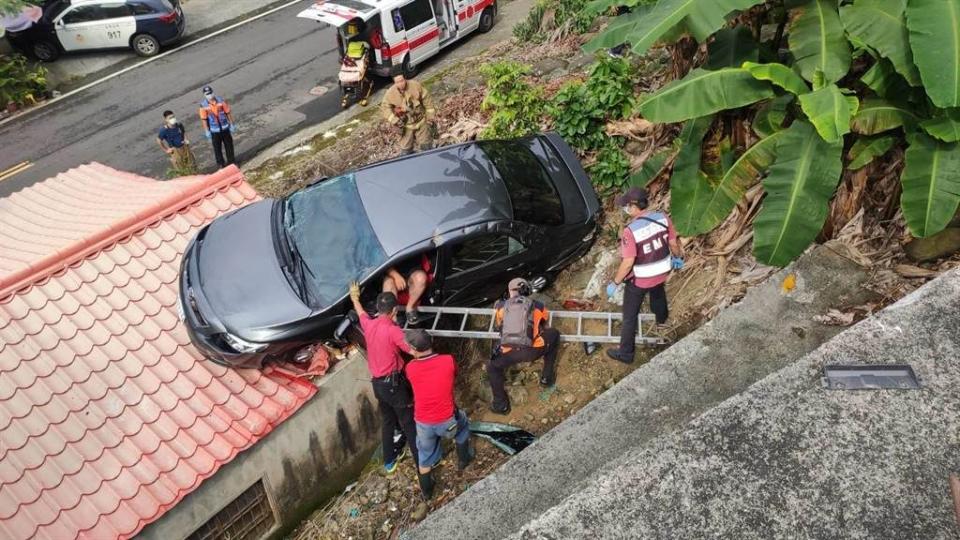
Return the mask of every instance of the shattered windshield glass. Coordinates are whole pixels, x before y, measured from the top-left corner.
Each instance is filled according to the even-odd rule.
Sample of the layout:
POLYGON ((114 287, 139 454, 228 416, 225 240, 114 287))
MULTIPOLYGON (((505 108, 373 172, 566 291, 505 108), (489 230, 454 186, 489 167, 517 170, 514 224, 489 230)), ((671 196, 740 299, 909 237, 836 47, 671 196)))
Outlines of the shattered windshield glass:
POLYGON ((372 228, 359 196, 353 173, 320 182, 293 194, 284 201, 284 227, 291 245, 292 257, 300 259, 302 272, 299 277, 303 280, 307 294, 306 302, 316 308, 328 307, 345 295, 352 280, 362 280, 386 261, 386 255, 372 228))

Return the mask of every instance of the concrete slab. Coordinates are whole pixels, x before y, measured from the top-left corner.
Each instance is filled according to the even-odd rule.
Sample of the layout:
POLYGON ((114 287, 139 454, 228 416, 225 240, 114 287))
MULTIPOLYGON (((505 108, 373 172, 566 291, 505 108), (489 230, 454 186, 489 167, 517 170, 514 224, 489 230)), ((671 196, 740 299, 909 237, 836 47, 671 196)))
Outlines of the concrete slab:
POLYGON ((744 390, 758 380, 785 367, 821 345, 842 329, 813 323, 813 316, 824 313, 828 308, 863 303, 868 294, 860 288, 866 276, 859 268, 822 246, 752 290, 739 303, 723 311, 716 318, 660 354, 551 431, 540 440, 427 519, 422 525, 408 533, 406 538, 503 538, 580 489, 601 469, 617 462, 623 454, 661 436, 682 429, 691 419, 744 390), (785 294, 781 284, 791 272, 798 286, 785 294))
POLYGON ((795 364, 767 378, 696 419, 685 432, 663 437, 628 454, 618 466, 606 470, 581 490, 524 527, 512 538, 681 538, 954 539, 960 537, 947 477, 960 468, 960 363, 960 316, 956 308, 960 293, 960 271, 954 271, 931 282, 875 316, 847 330, 795 364), (827 390, 820 385, 823 365, 834 363, 905 363, 911 364, 923 383, 922 390, 827 390))

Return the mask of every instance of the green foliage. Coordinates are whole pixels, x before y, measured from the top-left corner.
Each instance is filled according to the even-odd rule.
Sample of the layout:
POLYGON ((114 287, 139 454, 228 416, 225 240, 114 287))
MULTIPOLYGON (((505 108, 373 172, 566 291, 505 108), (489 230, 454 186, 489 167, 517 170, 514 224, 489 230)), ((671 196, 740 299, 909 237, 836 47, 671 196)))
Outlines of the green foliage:
POLYGON ((513 35, 520 41, 524 42, 531 41, 537 42, 542 41, 543 37, 540 33, 541 22, 549 4, 548 0, 539 0, 531 9, 528 13, 526 18, 517 23, 512 30, 513 35))
MULTIPOLYGON (((685 122, 670 182, 672 210, 679 232, 696 235, 720 224, 753 182, 765 175, 763 207, 754 224, 754 253, 760 261, 782 266, 804 251, 821 230, 834 191, 844 172, 861 169, 896 146, 908 146, 901 181, 903 187, 902 210, 912 234, 925 237, 943 230, 960 204, 960 0, 785 0, 768 2, 763 21, 742 12, 763 2, 756 0, 659 0, 654 7, 618 17, 584 48, 595 51, 629 41, 638 54, 659 42, 687 37, 707 46, 706 69, 697 69, 644 98, 637 109, 652 122, 685 122), (752 114, 751 126, 762 139, 737 156, 719 133, 704 151, 703 137, 714 115, 720 115, 719 129, 752 114), (786 22, 786 52, 780 31, 775 39, 754 43, 757 25, 786 22), (844 146, 850 149, 846 166, 842 158, 844 146)), ((660 156, 630 179, 633 184, 645 183, 654 177, 669 157, 660 156)), ((612 5, 612 0, 595 0, 590 6, 612 5)))
POLYGON ((842 24, 838 13, 836 0, 809 0, 804 6, 798 9, 800 16, 795 19, 791 27, 788 42, 799 72, 807 81, 815 82, 815 73, 821 73, 825 83, 836 82, 846 74, 851 64, 852 52, 844 33, 842 24))
POLYGON ((774 96, 774 91, 768 83, 755 79, 747 70, 740 68, 726 68, 713 71, 698 69, 692 71, 684 78, 670 83, 642 101, 640 105, 640 112, 646 119, 657 122, 677 122, 712 114, 720 111, 748 105, 774 96))
POLYGON ((46 69, 41 66, 31 66, 23 56, 18 54, 11 55, 0 55, 0 107, 6 107, 9 103, 22 104, 34 102, 42 98, 47 88, 46 69))
POLYGON ((604 146, 606 138, 604 128, 607 121, 622 118, 628 114, 632 108, 632 87, 630 65, 623 59, 600 58, 593 66, 586 82, 570 82, 560 89, 548 106, 555 130, 574 146, 582 150, 594 150, 604 146))
POLYGON ((484 138, 507 138, 524 136, 539 130, 544 111, 543 90, 528 83, 523 77, 529 73, 529 67, 513 61, 501 61, 481 66, 480 71, 486 80, 487 94, 482 103, 483 110, 493 110, 488 126, 480 136, 484 138))
POLYGON ((630 163, 615 141, 609 139, 607 144, 603 146, 597 154, 595 163, 588 168, 593 184, 603 192, 611 191, 622 186, 629 173, 630 163))
POLYGON ((788 128, 776 147, 777 159, 770 167, 768 176, 763 182, 766 194, 762 207, 754 223, 754 252, 759 260, 769 265, 784 266, 802 253, 813 241, 821 229, 828 213, 828 204, 839 182, 842 170, 842 143, 828 143, 819 137, 812 125, 798 120, 788 128))
MULTIPOLYGON (((513 34, 519 41, 541 43, 548 37, 542 30, 544 14, 552 10, 553 14, 554 27, 569 23, 572 31, 579 33, 583 33, 589 30, 597 16, 603 12, 602 6, 593 6, 597 9, 585 9, 582 0, 539 0, 524 19, 515 25, 513 29, 513 34)), ((624 0, 618 4, 638 0, 624 0)))
POLYGON ((706 116, 686 122, 678 139, 681 146, 674 165, 670 186, 672 218, 677 231, 682 235, 695 235, 703 232, 700 227, 700 218, 711 196, 711 187, 706 174, 700 169, 703 138, 713 121, 713 116, 706 116))
POLYGON ((910 44, 924 86, 928 95, 934 104, 941 108, 956 107, 960 106, 960 2, 953 0, 909 0, 906 11, 910 44))
POLYGON ((725 28, 720 30, 709 45, 707 58, 706 69, 714 70, 729 67, 739 67, 746 62, 757 62, 759 58, 759 50, 750 28, 741 26, 734 28, 725 28))
POLYGON ((919 237, 926 237, 943 230, 952 219, 960 202, 960 145, 956 143, 943 143, 921 133, 916 133, 908 137, 909 146, 905 155, 905 166, 901 178, 902 186, 901 205, 905 219, 913 234, 919 237))
POLYGON ((635 10, 630 14, 619 17, 616 26, 612 25, 599 35, 585 45, 584 49, 590 52, 613 47, 621 43, 629 42, 634 53, 642 54, 665 36, 674 33, 678 26, 701 42, 725 25, 727 16, 737 10, 744 10, 763 2, 763 0, 660 0, 651 10, 635 10))
POLYGON ((851 117, 855 115, 859 104, 854 97, 854 102, 849 101, 835 84, 829 84, 823 88, 800 96, 799 100, 803 111, 814 126, 821 137, 826 141, 832 143, 839 141, 850 129, 851 117))
POLYGON ((645 187, 649 185, 662 171, 667 162, 676 152, 676 148, 669 148, 660 151, 652 155, 644 161, 640 168, 628 179, 627 184, 630 186, 645 187))
POLYGON ((895 141, 893 136, 887 135, 882 136, 859 138, 849 151, 850 161, 847 168, 851 170, 858 170, 872 162, 877 157, 884 155, 893 145, 895 141))

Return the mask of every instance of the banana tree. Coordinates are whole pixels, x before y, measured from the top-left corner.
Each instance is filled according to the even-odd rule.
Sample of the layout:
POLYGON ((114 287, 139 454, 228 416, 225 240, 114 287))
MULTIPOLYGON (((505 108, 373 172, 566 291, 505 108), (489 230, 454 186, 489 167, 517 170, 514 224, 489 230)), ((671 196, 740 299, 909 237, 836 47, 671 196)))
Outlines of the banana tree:
MULTIPOLYGON (((945 229, 960 205, 960 0, 716 0, 660 0, 654 5, 620 17, 584 47, 589 51, 628 42, 638 54, 656 44, 685 34, 708 47, 704 66, 638 100, 638 112, 649 121, 667 123, 684 122, 670 183, 672 210, 678 231, 689 236, 708 232, 722 223, 750 187, 762 179, 765 197, 754 223, 754 254, 764 263, 782 266, 799 256, 816 238, 823 227, 834 192, 845 171, 859 170, 896 147, 906 148, 903 170, 901 208, 911 234, 923 238, 945 229), (712 118, 726 115, 748 116, 758 140, 719 168, 701 161, 712 118), (767 13, 781 12, 782 29, 772 39, 750 29, 743 11, 763 3, 767 13)), ((595 0, 587 9, 599 9, 613 0, 595 0)))

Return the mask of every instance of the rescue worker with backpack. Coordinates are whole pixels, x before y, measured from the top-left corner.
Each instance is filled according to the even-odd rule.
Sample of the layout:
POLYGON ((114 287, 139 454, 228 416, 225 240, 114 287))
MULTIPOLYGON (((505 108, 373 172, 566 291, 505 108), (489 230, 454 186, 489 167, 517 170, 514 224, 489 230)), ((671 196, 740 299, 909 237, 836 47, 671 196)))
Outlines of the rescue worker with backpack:
POLYGON ((486 367, 493 396, 493 402, 490 407, 491 411, 498 414, 508 414, 511 409, 509 398, 505 390, 505 369, 522 362, 532 362, 543 356, 544 364, 540 381, 540 386, 549 387, 554 385, 556 378, 556 361, 559 350, 560 331, 549 327, 549 312, 543 304, 531 298, 532 290, 530 283, 521 278, 513 278, 508 285, 508 295, 506 299, 498 301, 495 306, 494 326, 500 333, 500 342, 486 367))
POLYGON ((418 151, 428 150, 434 148, 434 133, 432 124, 435 116, 435 109, 428 90, 416 80, 408 80, 401 74, 394 76, 394 85, 387 90, 380 107, 383 118, 390 124, 399 128, 403 132, 400 141, 401 155, 408 155, 418 151))
POLYGON ((682 249, 677 238, 677 234, 669 217, 664 213, 650 210, 646 190, 634 186, 617 198, 616 202, 631 219, 621 233, 621 262, 611 283, 607 285, 607 295, 612 298, 617 290, 625 284, 623 304, 623 320, 621 330, 620 347, 605 351, 608 357, 626 364, 633 363, 639 313, 645 296, 649 293, 651 306, 659 329, 666 322, 669 313, 665 288, 665 284, 672 269, 682 267, 682 249))

